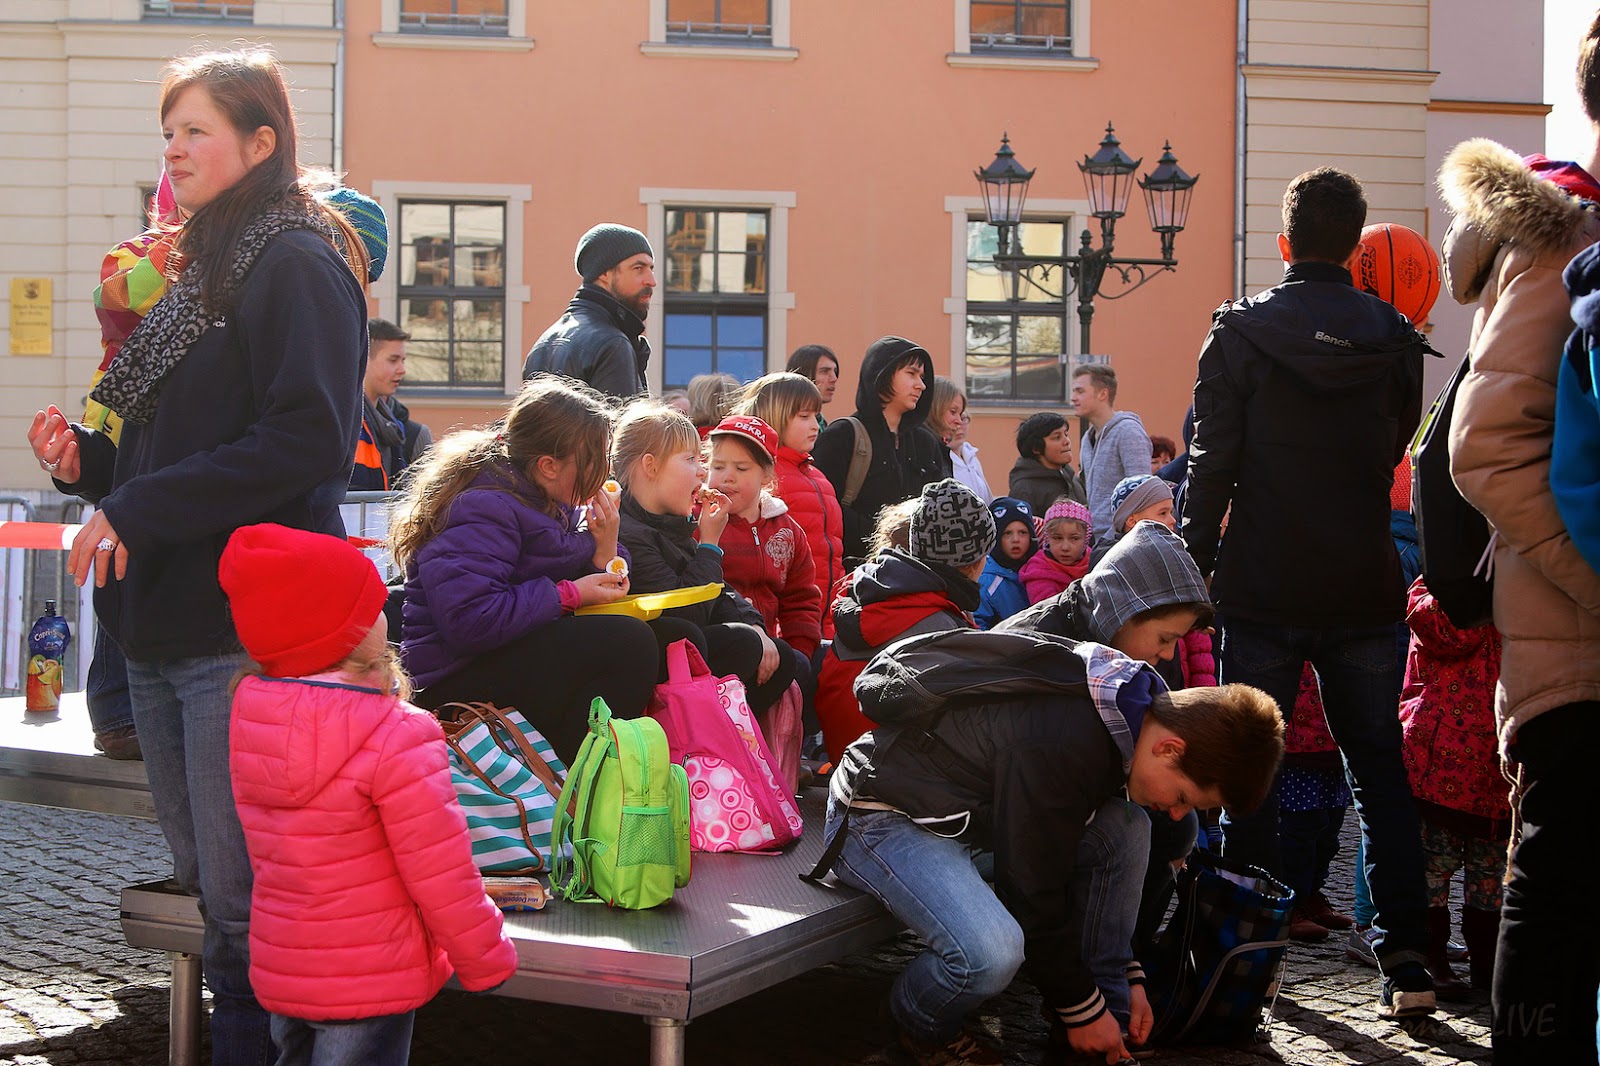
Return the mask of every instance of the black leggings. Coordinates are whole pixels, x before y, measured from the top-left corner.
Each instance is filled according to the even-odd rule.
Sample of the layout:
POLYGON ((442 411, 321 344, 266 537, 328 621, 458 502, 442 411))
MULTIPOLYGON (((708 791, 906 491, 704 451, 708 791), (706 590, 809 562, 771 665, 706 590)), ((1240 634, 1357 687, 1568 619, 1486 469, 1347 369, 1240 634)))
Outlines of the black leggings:
POLYGON ((429 710, 454 701, 485 701, 519 710, 550 743, 559 757, 570 766, 588 730, 588 710, 593 697, 603 698, 615 718, 636 718, 645 712, 656 680, 650 667, 658 658, 656 639, 650 628, 635 618, 617 615, 573 616, 569 614, 470 661, 466 666, 414 695, 415 704, 429 710))
POLYGON ((761 631, 746 623, 717 623, 702 627, 683 619, 664 615, 649 623, 659 643, 657 678, 666 681, 666 647, 677 640, 688 639, 693 643, 712 672, 718 676, 737 675, 745 686, 747 700, 752 712, 764 711, 774 704, 795 680, 800 680, 804 691, 809 686, 811 673, 806 659, 781 640, 774 640, 780 654, 779 666, 764 684, 756 685, 756 679, 762 655, 761 631))

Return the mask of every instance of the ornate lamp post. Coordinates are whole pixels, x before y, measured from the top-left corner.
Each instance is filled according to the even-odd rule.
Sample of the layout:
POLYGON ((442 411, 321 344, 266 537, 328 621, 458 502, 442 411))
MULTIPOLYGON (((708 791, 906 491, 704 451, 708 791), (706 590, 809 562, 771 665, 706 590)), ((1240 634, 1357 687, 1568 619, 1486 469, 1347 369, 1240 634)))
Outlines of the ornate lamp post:
POLYGON ((1090 352, 1090 330, 1096 296, 1117 300, 1163 272, 1175 269, 1174 236, 1185 228, 1193 187, 1199 178, 1181 170, 1168 142, 1155 170, 1137 180, 1144 193, 1152 230, 1161 236, 1160 259, 1122 257, 1114 253, 1115 223, 1125 212, 1140 162, 1124 153, 1110 123, 1097 152, 1077 165, 1083 175, 1093 217, 1099 220, 1101 244, 1094 248, 1090 230, 1083 230, 1078 254, 1067 256, 1034 256, 1012 250, 1017 226, 1022 222, 1028 186, 1034 172, 1018 163, 1005 135, 993 162, 975 173, 983 194, 987 221, 998 230, 998 249, 993 260, 1000 269, 1020 272, 1045 293, 1061 300, 1076 291, 1082 353, 1090 352), (1115 272, 1121 283, 1117 292, 1102 292, 1102 282, 1108 269, 1115 272), (1053 294, 1045 285, 1056 270, 1062 272, 1062 292, 1053 294))

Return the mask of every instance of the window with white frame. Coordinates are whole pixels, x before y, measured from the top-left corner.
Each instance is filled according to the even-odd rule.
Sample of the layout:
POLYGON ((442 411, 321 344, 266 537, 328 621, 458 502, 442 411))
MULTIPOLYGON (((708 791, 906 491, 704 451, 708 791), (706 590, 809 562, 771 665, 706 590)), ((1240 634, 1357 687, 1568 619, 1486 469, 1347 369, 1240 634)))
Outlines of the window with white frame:
POLYGON ((663 262, 657 265, 664 292, 662 375, 664 388, 682 388, 695 376, 714 372, 727 373, 744 382, 765 374, 768 333, 769 210, 670 205, 665 208, 663 262))
POLYGON ((143 18, 147 20, 203 21, 252 23, 254 16, 254 0, 143 0, 142 11, 143 18))
POLYGON ((399 31, 403 33, 436 33, 503 36, 509 33, 509 0, 399 0, 399 31))
MULTIPOLYGON (((1066 400, 1068 379, 1069 307, 1060 295, 1060 271, 1053 273, 1049 290, 1018 270, 1003 270, 992 261, 998 245, 997 230, 980 216, 966 219, 965 320, 965 391, 971 402, 1059 404, 1066 400)), ((1023 254, 1042 256, 1068 255, 1073 228, 1070 216, 1025 220, 1014 235, 1023 254)))
POLYGON ((398 206, 397 238, 400 250, 398 288, 400 323, 411 335, 407 348, 409 386, 502 387, 505 375, 506 302, 506 203, 498 202, 400 199, 398 206))

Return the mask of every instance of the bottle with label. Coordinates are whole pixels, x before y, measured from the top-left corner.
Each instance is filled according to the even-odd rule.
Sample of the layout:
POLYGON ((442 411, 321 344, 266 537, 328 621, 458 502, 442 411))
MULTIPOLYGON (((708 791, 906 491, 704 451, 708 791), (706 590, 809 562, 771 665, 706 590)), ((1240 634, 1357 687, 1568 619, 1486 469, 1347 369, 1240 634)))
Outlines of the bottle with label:
POLYGON ((70 629, 66 619, 57 614, 56 600, 46 600, 43 614, 30 629, 28 644, 30 657, 25 690, 25 708, 26 712, 45 713, 58 711, 64 676, 63 660, 71 639, 70 629))

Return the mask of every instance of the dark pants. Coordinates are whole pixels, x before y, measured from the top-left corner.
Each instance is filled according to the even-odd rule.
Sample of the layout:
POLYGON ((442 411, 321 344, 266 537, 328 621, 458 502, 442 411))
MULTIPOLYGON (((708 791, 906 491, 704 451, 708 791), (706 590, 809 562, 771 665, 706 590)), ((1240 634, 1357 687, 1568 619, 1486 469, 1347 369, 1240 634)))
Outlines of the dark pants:
POLYGON ((1280 830, 1283 876, 1286 885, 1294 891, 1297 904, 1304 904, 1308 896, 1322 890, 1326 882, 1332 860, 1338 853, 1346 812, 1344 807, 1280 812, 1280 830))
POLYGON ((1520 764, 1522 790, 1519 807, 1523 834, 1511 853, 1492 988, 1494 1064, 1500 1065, 1529 1063, 1596 1064, 1596 997, 1600 976, 1600 935, 1592 917, 1593 878, 1582 874, 1594 839, 1594 753, 1600 741, 1600 702, 1587 701, 1545 712, 1520 727, 1511 753, 1520 764))
POLYGON ((128 681, 126 660, 119 646, 103 629, 97 629, 85 687, 85 697, 92 730, 98 734, 133 725, 133 713, 128 681))
POLYGON ((774 640, 780 655, 779 665, 766 682, 758 685, 756 681, 762 655, 761 631, 745 623, 717 623, 702 627, 681 618, 663 615, 649 623, 658 641, 658 679, 666 681, 666 648, 677 640, 688 639, 694 644, 712 673, 720 677, 736 674, 745 686, 747 702, 754 713, 770 708, 797 679, 804 691, 811 683, 809 665, 804 657, 780 640, 774 640))
POLYGON ((484 701, 517 709, 550 743, 559 757, 570 766, 587 732, 590 701, 602 697, 615 718, 636 718, 644 713, 655 684, 656 641, 649 627, 635 618, 618 615, 565 616, 470 661, 466 666, 415 694, 415 703, 430 710, 452 701, 484 701))
MULTIPOLYGON (((1426 943, 1426 895, 1419 825, 1402 756, 1402 736, 1398 713, 1401 672, 1393 625, 1356 628, 1320 628, 1274 625, 1224 618, 1220 662, 1222 683, 1249 683, 1274 697, 1287 721, 1292 716, 1304 662, 1311 662, 1317 672, 1329 730, 1344 757, 1366 845, 1366 873, 1377 912, 1376 924, 1387 933, 1377 946, 1379 965, 1387 973, 1400 964, 1424 962, 1426 943)), ((1256 814, 1239 818, 1223 817, 1224 854, 1284 877, 1276 787, 1256 814)))

